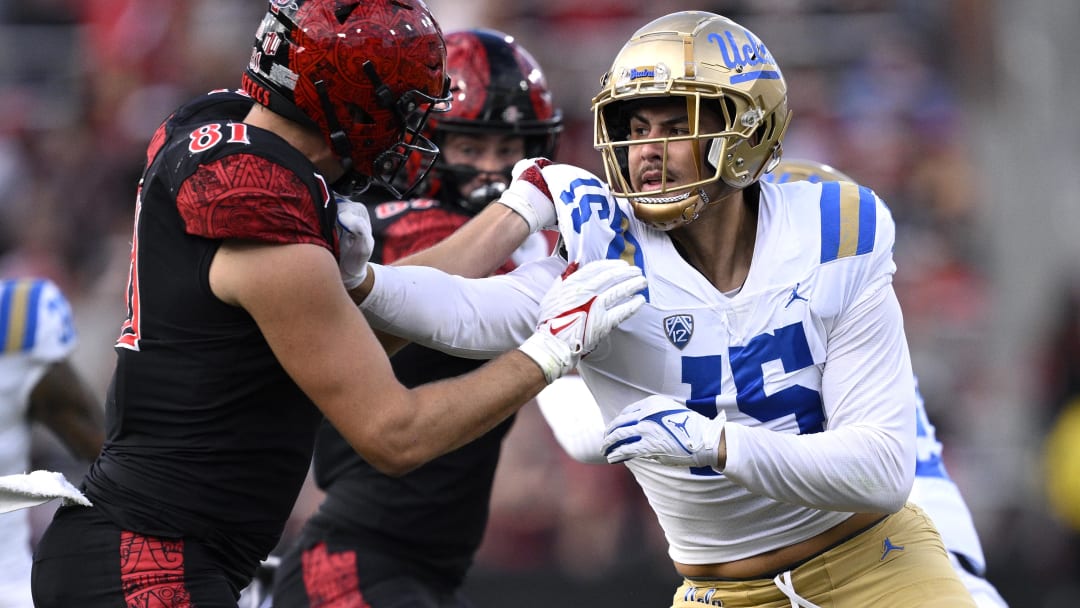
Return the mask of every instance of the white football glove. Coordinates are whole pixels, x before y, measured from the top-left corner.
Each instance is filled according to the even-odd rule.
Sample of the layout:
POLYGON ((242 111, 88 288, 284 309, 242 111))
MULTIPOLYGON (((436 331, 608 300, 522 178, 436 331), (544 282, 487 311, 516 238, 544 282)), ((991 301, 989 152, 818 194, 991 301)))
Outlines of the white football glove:
POLYGON ((557 279, 540 303, 540 315, 536 332, 518 347, 540 366, 549 384, 575 367, 580 358, 593 350, 612 329, 635 313, 644 303, 644 297, 640 292, 646 288, 647 283, 640 269, 621 260, 595 260, 579 268, 576 263, 570 265, 561 278, 557 279))
POLYGON ((366 206, 362 203, 353 201, 340 195, 335 195, 337 203, 337 221, 336 226, 339 242, 339 269, 342 280, 347 290, 352 290, 362 283, 368 272, 368 265, 374 246, 371 222, 366 206))
POLYGON ((610 423, 606 431, 603 450, 608 462, 614 464, 634 458, 646 458, 669 466, 718 467, 718 455, 720 439, 726 420, 726 414, 720 409, 716 418, 710 419, 669 398, 661 396, 651 396, 626 406, 610 423))
POLYGON ((502 194, 497 202, 506 206, 522 217, 529 227, 530 233, 534 233, 542 229, 554 229, 557 225, 557 216, 551 192, 542 172, 543 168, 553 163, 545 158, 528 158, 517 162, 512 170, 512 180, 506 191, 502 194))

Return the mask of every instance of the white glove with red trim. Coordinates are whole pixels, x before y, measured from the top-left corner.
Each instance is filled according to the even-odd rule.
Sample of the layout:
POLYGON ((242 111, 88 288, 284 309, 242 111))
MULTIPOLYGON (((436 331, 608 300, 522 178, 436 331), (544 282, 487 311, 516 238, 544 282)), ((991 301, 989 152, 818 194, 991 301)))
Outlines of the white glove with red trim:
POLYGON ((640 293, 648 285, 640 269, 621 260, 597 260, 578 267, 576 263, 570 264, 563 276, 556 280, 541 302, 537 331, 518 348, 540 365, 549 384, 574 368, 582 357, 592 351, 615 327, 635 313, 644 303, 644 296, 640 293))
POLYGON ((711 419, 669 398, 661 396, 651 396, 626 406, 609 424, 605 434, 603 451, 609 463, 618 463, 634 458, 644 458, 671 466, 718 467, 719 442, 727 419, 724 410, 719 410, 718 415, 711 419))
POLYGON ((548 158, 529 158, 517 162, 512 171, 512 180, 506 191, 502 194, 497 202, 506 206, 522 217, 529 227, 530 233, 534 233, 542 229, 554 229, 557 225, 557 216, 551 192, 542 172, 543 168, 553 164, 548 158))
POLYGON ((339 242, 339 269, 342 280, 347 290, 352 290, 362 283, 368 271, 368 265, 374 246, 371 222, 366 206, 362 203, 354 201, 336 194, 337 212, 336 228, 339 242))

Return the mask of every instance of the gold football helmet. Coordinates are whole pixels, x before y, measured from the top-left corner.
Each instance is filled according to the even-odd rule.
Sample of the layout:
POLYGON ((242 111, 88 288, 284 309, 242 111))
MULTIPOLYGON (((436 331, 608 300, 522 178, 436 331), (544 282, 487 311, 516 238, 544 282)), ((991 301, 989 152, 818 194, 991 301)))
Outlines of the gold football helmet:
POLYGON ((756 35, 728 18, 704 11, 681 11, 654 20, 636 32, 618 54, 609 72, 602 77, 601 90, 592 100, 595 124, 594 147, 602 153, 607 179, 614 195, 629 199, 638 218, 666 231, 693 220, 710 201, 702 186, 721 180, 731 188, 740 189, 752 184, 775 165, 781 155, 781 141, 790 119, 784 78, 771 53, 756 35), (689 121, 689 134, 652 139, 630 139, 627 103, 657 97, 684 97, 689 121), (664 175, 659 190, 635 191, 630 180, 628 160, 632 146, 640 144, 664 144, 664 175), (666 167, 669 143, 690 140, 702 143, 693 150, 697 158, 704 152, 696 182, 668 187, 666 167), (699 117, 705 109, 718 113, 723 124, 719 132, 702 132, 699 117))
POLYGON ((803 180, 812 182, 833 181, 842 181, 855 182, 852 178, 827 164, 803 159, 789 159, 785 158, 780 161, 772 171, 762 176, 761 180, 776 183, 784 183, 803 180))

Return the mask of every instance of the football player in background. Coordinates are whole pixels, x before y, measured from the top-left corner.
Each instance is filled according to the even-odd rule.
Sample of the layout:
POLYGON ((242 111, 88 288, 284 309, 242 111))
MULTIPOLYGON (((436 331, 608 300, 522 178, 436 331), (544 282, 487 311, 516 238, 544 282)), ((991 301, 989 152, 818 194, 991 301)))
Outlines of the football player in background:
MULTIPOLYGON (((77 344, 77 335, 69 303, 56 284, 46 278, 0 279, 0 476, 25 474, 30 470, 31 423, 39 423, 49 429, 77 459, 91 462, 100 451, 104 435, 104 415, 102 407, 69 359, 77 344)), ((24 510, 0 515, 0 608, 32 608, 31 589, 31 531, 30 512, 24 510)))
MULTIPOLYGON (((305 524, 297 541, 283 556, 274 578, 273 603, 292 608, 334 605, 385 607, 395 606, 462 607, 470 605, 459 592, 486 528, 493 480, 503 439, 514 421, 512 416, 478 439, 399 477, 385 475, 357 454, 333 426, 323 423, 315 448, 314 473, 318 487, 327 494, 316 512, 305 524)), ((554 107, 543 71, 530 54, 511 37, 495 30, 476 29, 446 33, 447 60, 452 108, 429 119, 426 132, 442 152, 422 186, 422 197, 369 203, 375 243, 372 261, 387 264, 431 246, 452 233, 506 190, 514 164, 526 157, 553 157, 562 125, 561 111, 554 107)), ((391 358, 396 377, 408 387, 469 372, 482 362, 459 358, 411 344, 391 358)), ((553 243, 541 232, 532 234, 499 271, 509 271, 520 262, 549 256, 553 243)))
MULTIPOLYGON (((347 196, 377 185, 398 193, 400 171, 416 157, 432 161, 439 151, 421 132, 429 112, 448 109, 445 43, 436 20, 421 0, 270 0, 241 82, 245 93, 219 89, 179 107, 152 135, 136 199, 127 302, 128 313, 116 345, 117 365, 107 400, 107 440, 81 487, 93 506, 60 507, 33 554, 32 588, 36 608, 96 608, 158 605, 233 608, 262 560, 276 547, 308 471, 318 428, 325 416, 366 460, 385 474, 402 474, 471 441, 500 424, 556 377, 569 371, 598 338, 640 306, 640 298, 629 296, 645 284, 640 271, 624 263, 592 265, 554 283, 546 306, 552 320, 600 295, 604 303, 587 311, 591 333, 552 330, 546 320, 529 341, 466 375, 409 389, 396 379, 387 356, 347 291, 364 280, 372 238, 364 205, 335 198, 333 190, 347 196)), ((508 224, 490 236, 520 240, 527 229, 509 207, 498 216, 508 224)))
MULTIPOLYGON (((536 276, 600 259, 623 259, 641 268, 648 279, 647 304, 580 361, 579 370, 607 423, 603 449, 608 462, 625 462, 643 489, 665 533, 675 568, 684 580, 671 601, 673 608, 779 606, 959 607, 976 605, 952 567, 939 535, 925 512, 908 501, 916 464, 916 394, 900 307, 892 286, 895 227, 887 206, 869 189, 849 182, 767 184, 759 179, 780 161, 782 139, 789 120, 785 81, 764 42, 739 24, 713 13, 686 10, 657 19, 637 31, 618 54, 593 101, 596 146, 604 157, 606 181, 577 168, 532 160, 520 163, 502 203, 516 207, 533 230, 557 223, 565 245, 562 266, 547 261, 525 265, 505 276, 470 281, 420 267, 376 267, 360 290, 373 289, 361 305, 374 327, 456 353, 490 357, 525 336, 545 283, 536 276), (479 328, 465 324, 477 314, 486 320, 479 328)), ((440 243, 441 253, 478 247, 458 234, 440 243)), ((493 259, 507 252, 485 247, 493 259)))

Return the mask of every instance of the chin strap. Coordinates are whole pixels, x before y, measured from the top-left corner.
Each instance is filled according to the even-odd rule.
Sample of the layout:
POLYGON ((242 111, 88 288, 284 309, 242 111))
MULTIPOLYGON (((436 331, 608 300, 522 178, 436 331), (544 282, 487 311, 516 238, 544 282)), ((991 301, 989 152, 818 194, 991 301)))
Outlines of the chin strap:
POLYGON ((319 80, 314 83, 328 127, 330 142, 342 165, 347 175, 353 168, 353 161, 351 155, 351 145, 345 132, 335 114, 334 109, 329 97, 328 86, 325 80, 319 80))

